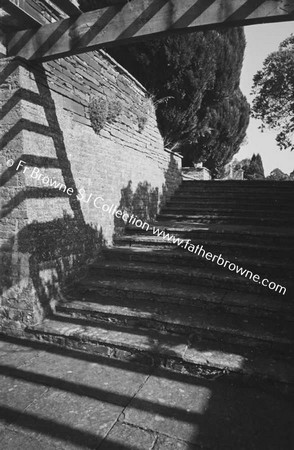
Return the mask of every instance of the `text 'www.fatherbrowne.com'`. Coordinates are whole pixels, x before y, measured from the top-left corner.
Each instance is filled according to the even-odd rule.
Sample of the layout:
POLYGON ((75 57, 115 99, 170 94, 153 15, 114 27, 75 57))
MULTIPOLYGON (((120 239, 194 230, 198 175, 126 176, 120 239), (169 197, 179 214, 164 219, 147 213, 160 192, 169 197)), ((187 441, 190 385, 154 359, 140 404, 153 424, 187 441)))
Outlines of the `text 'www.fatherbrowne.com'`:
MULTIPOLYGON (((153 235, 184 249, 196 255, 204 258, 209 261, 215 262, 217 265, 225 267, 232 272, 234 272, 259 284, 283 295, 286 295, 286 288, 253 272, 223 258, 222 254, 217 255, 210 252, 206 252, 202 245, 194 245, 190 239, 181 239, 149 224, 148 222, 143 221, 132 214, 118 209, 114 204, 110 205, 104 202, 104 198, 100 196, 95 197, 93 193, 87 194, 84 188, 75 189, 57 181, 47 176, 37 167, 33 168, 28 166, 25 161, 19 160, 15 171, 22 169, 25 174, 28 170, 28 175, 32 178, 40 182, 47 187, 57 189, 64 192, 69 196, 73 195, 82 203, 92 204, 96 209, 108 214, 112 215, 123 220, 125 224, 131 224, 146 231, 152 231, 153 235)), ((11 168, 14 164, 14 160, 7 160, 7 166, 11 168)))
MULTIPOLYGON (((168 242, 169 242, 187 250, 188 251, 204 258, 209 261, 216 262, 217 265, 222 266, 228 268, 231 272, 235 272, 255 282, 274 291, 285 295, 286 291, 285 287, 278 284, 265 278, 261 278, 261 275, 255 274, 249 270, 239 266, 234 263, 224 259, 222 254, 214 254, 210 252, 205 251, 202 244, 194 245, 190 239, 181 239, 177 237, 155 227, 152 227, 152 233, 168 242)), ((150 225, 145 223, 144 225, 150 225)))

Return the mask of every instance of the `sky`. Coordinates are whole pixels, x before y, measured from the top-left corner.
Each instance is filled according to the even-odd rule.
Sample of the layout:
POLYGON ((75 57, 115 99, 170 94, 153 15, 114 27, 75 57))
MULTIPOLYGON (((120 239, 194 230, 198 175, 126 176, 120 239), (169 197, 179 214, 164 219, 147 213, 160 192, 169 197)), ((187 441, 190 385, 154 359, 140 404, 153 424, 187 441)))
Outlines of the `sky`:
MULTIPOLYGON (((277 50, 280 43, 294 31, 294 22, 284 22, 280 23, 245 26, 245 33, 247 42, 241 78, 241 89, 249 102, 252 103, 253 97, 250 93, 252 88, 253 81, 253 77, 258 70, 262 69, 263 62, 270 53, 277 50)), ((262 133, 258 128, 260 121, 251 118, 249 126, 247 130, 247 144, 243 145, 235 156, 239 160, 246 158, 251 158, 253 153, 259 153, 262 159, 266 176, 275 168, 279 168, 284 172, 288 174, 294 170, 294 151, 286 150, 280 150, 276 144, 275 137, 277 133, 268 129, 262 133)))

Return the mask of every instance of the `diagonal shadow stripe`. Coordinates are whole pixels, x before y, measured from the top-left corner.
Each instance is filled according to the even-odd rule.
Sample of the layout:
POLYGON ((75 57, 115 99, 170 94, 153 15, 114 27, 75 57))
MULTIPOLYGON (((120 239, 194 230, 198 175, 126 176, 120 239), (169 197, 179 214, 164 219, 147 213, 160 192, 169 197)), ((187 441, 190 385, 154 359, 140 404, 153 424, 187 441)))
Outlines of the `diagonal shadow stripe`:
POLYGON ((28 199, 33 199, 56 198, 62 198, 69 199, 69 196, 64 192, 54 188, 36 187, 38 188, 28 188, 20 192, 14 197, 6 204, 2 208, 0 211, 0 217, 1 219, 12 213, 14 209, 18 207, 22 202, 28 199))
MULTIPOLYGON (((71 167, 71 164, 68 158, 62 130, 60 126, 56 110, 55 103, 52 97, 51 92, 46 77, 46 72, 42 66, 36 67, 37 71, 33 71, 38 88, 40 97, 46 99, 46 105, 44 109, 49 128, 52 133, 52 137, 54 144, 57 158, 60 162, 62 175, 64 180, 68 180, 67 185, 72 188, 74 192, 77 192, 76 184, 74 178, 71 167), (40 73, 37 72, 41 68, 41 75, 43 75, 44 79, 40 80, 40 73)), ((83 214, 80 202, 76 196, 69 196, 69 203, 76 219, 80 219, 81 223, 85 224, 85 220, 83 214)))
MULTIPOLYGON (((19 61, 15 60, 8 62, 6 66, 1 70, 0 75, 0 86, 4 83, 5 83, 7 79, 14 71, 18 70, 18 69, 21 64, 19 61)), ((5 62, 5 58, 4 58, 1 60, 5 62)))
POLYGON ((13 166, 5 170, 0 176, 0 187, 4 186, 10 179, 17 174, 16 168, 20 160, 25 161, 27 165, 32 167, 47 168, 51 168, 60 169, 60 164, 57 158, 39 156, 35 155, 24 154, 15 161, 13 166))
POLYGON ((192 7, 183 14, 181 18, 176 21, 173 25, 173 28, 183 28, 187 27, 194 21, 216 1, 214 0, 198 0, 192 7))
POLYGON ((266 0, 247 0, 247 2, 243 5, 241 7, 225 20, 225 22, 240 21, 245 19, 261 5, 266 2, 264 1, 266 0))
MULTIPOLYGON (((203 418, 201 414, 197 412, 191 412, 179 406, 170 406, 147 399, 137 398, 133 398, 128 395, 121 393, 109 391, 96 386, 91 386, 91 384, 82 384, 74 380, 54 377, 50 375, 39 373, 35 373, 29 370, 24 370, 20 368, 16 368, 9 366, 0 365, 0 374, 3 376, 26 381, 33 384, 42 385, 47 387, 74 394, 79 396, 86 397, 105 403, 111 404, 122 407, 130 406, 139 411, 152 411, 165 417, 174 419, 182 422, 194 424, 201 422, 203 418)), ((203 386, 200 382, 198 386, 203 386)))
MULTIPOLYGON (((108 7, 104 13, 100 16, 87 32, 80 37, 77 31, 79 27, 79 18, 62 20, 57 27, 42 44, 38 46, 37 50, 31 55, 29 59, 35 60, 43 58, 43 54, 49 53, 52 48, 69 28, 73 27, 73 31, 68 32, 72 40, 71 46, 75 48, 88 45, 111 21, 120 11, 124 5, 117 7, 108 7), (72 26, 77 23, 76 29, 72 26)), ((39 30, 27 30, 9 50, 9 54, 13 55, 17 55, 26 44, 40 32, 40 28, 39 30)))
MULTIPOLYGON (((47 40, 42 43, 43 44, 36 46, 38 47, 36 51, 31 55, 30 59, 37 59, 42 57, 44 53, 48 52, 56 43, 70 27, 74 21, 71 19, 63 19, 59 24, 55 30, 51 33, 47 40)), ((38 29, 36 32, 37 36, 38 34, 38 29)))
POLYGON ((36 432, 39 434, 59 439, 64 442, 71 443, 75 446, 79 445, 81 448, 85 448, 85 444, 90 449, 97 449, 102 437, 89 431, 85 431, 56 421, 51 419, 46 419, 38 416, 38 415, 12 408, 0 405, 0 420, 5 424, 14 424, 18 427, 28 430, 36 432))
POLYGON ((143 28, 146 23, 153 18, 155 14, 159 12, 166 4, 170 2, 170 0, 154 0, 152 4, 149 5, 146 9, 131 25, 116 38, 116 40, 129 38, 134 36, 141 28, 143 28))
POLYGON ((72 46, 77 48, 82 46, 86 46, 101 32, 121 10, 123 5, 119 7, 109 7, 97 20, 85 34, 81 37, 77 35, 74 35, 75 31, 70 32, 70 36, 72 40, 72 46))
POLYGON ((55 136, 56 128, 54 129, 49 126, 33 122, 27 119, 20 119, 17 123, 8 130, 0 139, 0 151, 2 151, 6 145, 14 139, 21 131, 25 130, 40 134, 50 137, 54 140, 55 136))
MULTIPOLYGON (((69 358, 77 359, 77 365, 79 361, 84 361, 129 372, 145 374, 149 375, 153 374, 160 378, 168 380, 177 381, 190 385, 199 385, 209 387, 211 382, 208 378, 196 378, 185 372, 182 373, 169 371, 164 369, 157 369, 154 367, 148 367, 132 362, 109 358, 97 353, 93 354, 71 348, 59 346, 55 344, 50 344, 44 341, 31 340, 31 339, 5 335, 0 332, 0 342, 4 342, 25 348, 27 350, 36 350, 44 352, 47 354, 59 355, 69 358)), ((198 343, 197 347, 200 351, 211 350, 211 347, 198 343)), ((244 349, 242 351, 242 357, 249 359, 251 353, 244 349)))
POLYGON ((44 107, 46 104, 46 99, 42 98, 41 97, 38 93, 32 91, 25 88, 19 88, 8 100, 2 107, 0 111, 0 120, 1 120, 17 105, 20 100, 24 100, 34 104, 37 105, 44 107))
POLYGON ((8 56, 12 55, 13 56, 18 54, 21 49, 25 46, 34 35, 36 31, 35 29, 29 29, 22 33, 21 37, 19 37, 16 43, 11 46, 8 40, 8 47, 9 51, 8 52, 8 56))

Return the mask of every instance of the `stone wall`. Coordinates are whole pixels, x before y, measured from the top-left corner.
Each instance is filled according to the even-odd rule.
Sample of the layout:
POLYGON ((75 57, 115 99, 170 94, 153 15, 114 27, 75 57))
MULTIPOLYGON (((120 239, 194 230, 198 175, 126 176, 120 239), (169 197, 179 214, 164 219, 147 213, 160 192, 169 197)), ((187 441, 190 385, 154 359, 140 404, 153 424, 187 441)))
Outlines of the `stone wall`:
POLYGON ((20 328, 25 324, 39 322, 50 309, 50 302, 58 296, 64 282, 82 274, 87 262, 92 261, 103 244, 111 245, 114 233, 122 232, 125 224, 121 218, 115 218, 113 213, 118 209, 151 221, 160 207, 174 191, 181 181, 180 172, 181 156, 166 151, 157 126, 154 108, 143 87, 103 51, 99 51, 46 63, 40 65, 7 58, 0 59, 1 119, 1 197, 2 201, 1 224, 1 304, 2 330, 9 331, 20 328), (98 135, 93 129, 88 108, 93 99, 119 105, 117 117, 111 122, 108 117, 98 135), (112 206, 112 215, 106 211, 102 211, 102 205, 112 206))
POLYGON ((183 167, 182 170, 182 176, 183 180, 196 180, 194 181, 203 180, 201 181, 210 180, 212 179, 210 170, 204 167, 183 167))

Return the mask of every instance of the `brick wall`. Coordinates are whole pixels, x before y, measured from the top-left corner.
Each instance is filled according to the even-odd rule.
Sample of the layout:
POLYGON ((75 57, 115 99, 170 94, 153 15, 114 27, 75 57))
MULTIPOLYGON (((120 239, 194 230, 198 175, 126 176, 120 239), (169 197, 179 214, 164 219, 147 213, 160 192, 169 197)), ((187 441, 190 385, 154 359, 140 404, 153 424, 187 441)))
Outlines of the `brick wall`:
POLYGON ((39 65, 6 58, 0 59, 1 121, 1 218, 1 304, 2 330, 11 332, 13 327, 17 330, 25 324, 40 321, 50 309, 50 302, 58 296, 63 283, 82 273, 87 263, 92 260, 104 244, 111 245, 113 234, 122 232, 125 223, 100 208, 104 205, 115 211, 119 209, 151 221, 160 207, 179 185, 181 160, 179 155, 165 151, 162 139, 158 130, 154 109, 143 87, 102 50, 39 65), (121 112, 113 123, 105 123, 99 134, 92 129, 89 113, 89 102, 94 98, 104 99, 109 103, 119 101, 121 112))

